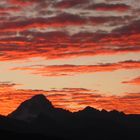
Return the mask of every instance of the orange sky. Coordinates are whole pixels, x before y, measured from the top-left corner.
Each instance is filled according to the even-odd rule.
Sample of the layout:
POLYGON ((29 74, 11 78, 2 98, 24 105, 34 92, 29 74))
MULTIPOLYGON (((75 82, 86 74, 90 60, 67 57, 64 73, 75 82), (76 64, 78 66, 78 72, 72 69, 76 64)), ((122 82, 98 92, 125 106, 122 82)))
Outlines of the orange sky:
POLYGON ((140 36, 140 6, 137 4, 139 0, 132 1, 128 0, 73 0, 29 0, 25 1, 21 0, 4 0, 0 2, 0 114, 6 115, 14 110, 20 103, 34 95, 40 93, 44 93, 52 102, 56 107, 60 107, 74 111, 81 109, 87 106, 91 106, 100 109, 104 109, 111 110, 115 109, 127 113, 140 114, 140 44, 139 40, 140 36))

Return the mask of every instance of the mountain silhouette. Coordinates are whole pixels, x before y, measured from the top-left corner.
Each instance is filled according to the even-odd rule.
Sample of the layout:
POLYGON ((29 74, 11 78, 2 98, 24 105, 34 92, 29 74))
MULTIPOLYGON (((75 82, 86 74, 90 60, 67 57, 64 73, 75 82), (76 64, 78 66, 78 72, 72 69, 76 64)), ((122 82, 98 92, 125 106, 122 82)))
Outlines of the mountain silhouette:
POLYGON ((96 109, 89 106, 82 110, 73 113, 63 109, 59 108, 55 108, 49 100, 43 95, 39 94, 32 97, 32 98, 25 101, 14 111, 6 117, 2 116, 0 118, 0 131, 2 135, 5 129, 4 133, 9 135, 12 133, 15 136, 26 136, 24 137, 32 136, 36 138, 41 135, 42 139, 62 139, 69 140, 73 139, 90 140, 108 140, 135 139, 139 137, 140 129, 140 115, 127 115, 121 112, 114 110, 109 112, 105 110, 100 111, 96 109), (9 133, 10 130, 10 134, 9 133))
POLYGON ((9 117, 21 120, 28 121, 29 121, 38 117, 40 113, 41 114, 48 114, 53 108, 53 106, 49 100, 47 99, 46 98, 43 94, 38 94, 40 95, 36 95, 31 98, 32 99, 27 100, 22 103, 21 104, 15 111, 8 115, 9 117))

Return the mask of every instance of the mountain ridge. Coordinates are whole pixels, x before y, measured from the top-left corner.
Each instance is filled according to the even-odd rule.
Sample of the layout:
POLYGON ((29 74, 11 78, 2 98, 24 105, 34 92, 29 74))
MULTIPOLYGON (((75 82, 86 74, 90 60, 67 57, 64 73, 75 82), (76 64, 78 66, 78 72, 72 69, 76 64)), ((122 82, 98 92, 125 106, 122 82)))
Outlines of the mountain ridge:
POLYGON ((19 133, 24 132, 24 134, 28 133, 35 136, 34 134, 39 134, 45 136, 54 136, 57 138, 61 138, 67 140, 75 139, 88 140, 94 139, 99 140, 105 140, 132 139, 130 140, 135 139, 139 136, 140 130, 140 115, 127 115, 121 112, 115 111, 117 110, 111 111, 102 110, 100 111, 94 108, 88 106, 84 108, 84 109, 77 112, 71 112, 64 109, 59 108, 55 108, 52 104, 44 95, 40 94, 32 97, 32 98, 25 101, 13 112, 3 119, 0 116, 0 128, 6 130, 14 131, 14 134, 18 132, 19 133))
POLYGON ((116 110, 108 111, 104 109, 100 111, 100 110, 97 109, 90 106, 87 106, 83 109, 76 112, 71 112, 67 110, 60 108, 56 108, 52 105, 51 101, 49 101, 45 95, 41 94, 38 94, 34 96, 20 104, 18 108, 14 111, 9 114, 8 117, 13 118, 15 118, 21 120, 28 121, 32 120, 38 116, 38 115, 42 114, 47 115, 49 113, 53 112, 57 112, 59 109, 59 112, 63 112, 64 114, 64 112, 68 114, 75 114, 84 112, 85 113, 89 114, 90 112, 93 113, 97 114, 104 113, 104 114, 109 113, 113 115, 113 114, 120 115, 127 115, 122 112, 120 112, 116 110))

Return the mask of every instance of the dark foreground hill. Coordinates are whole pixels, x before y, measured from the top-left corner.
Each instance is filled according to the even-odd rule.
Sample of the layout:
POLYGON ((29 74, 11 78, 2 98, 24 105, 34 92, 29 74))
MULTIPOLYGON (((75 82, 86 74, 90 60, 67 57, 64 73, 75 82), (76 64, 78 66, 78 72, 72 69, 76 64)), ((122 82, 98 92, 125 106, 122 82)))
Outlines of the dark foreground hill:
POLYGON ((116 111, 112 111, 108 112, 104 110, 100 111, 95 109, 91 107, 87 107, 83 110, 73 113, 70 112, 63 109, 58 108, 54 108, 50 101, 43 95, 37 95, 24 102, 13 112, 6 117, 0 116, 0 136, 4 136, 5 138, 24 139, 33 139, 59 140, 59 139, 63 140, 73 140, 77 139, 86 140, 121 140, 126 139, 124 140, 130 139, 134 140, 136 139, 140 139, 140 115, 125 115, 124 113, 116 111))

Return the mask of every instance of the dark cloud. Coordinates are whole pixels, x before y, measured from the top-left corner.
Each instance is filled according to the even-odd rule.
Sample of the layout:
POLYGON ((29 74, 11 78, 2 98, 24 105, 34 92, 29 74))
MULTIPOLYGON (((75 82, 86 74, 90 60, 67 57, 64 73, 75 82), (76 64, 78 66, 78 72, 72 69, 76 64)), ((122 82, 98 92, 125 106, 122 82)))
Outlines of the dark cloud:
POLYGON ((123 35, 127 36, 128 35, 135 35, 140 34, 140 30, 139 26, 140 24, 140 20, 136 20, 132 22, 119 28, 113 30, 114 33, 118 34, 123 36, 123 35))
POLYGON ((121 4, 116 3, 118 4, 114 4, 100 3, 96 3, 98 4, 93 3, 93 4, 87 7, 87 9, 89 9, 101 11, 114 11, 123 12, 128 11, 131 7, 129 5, 123 4, 119 3, 121 4))
POLYGON ((95 25, 106 24, 110 25, 111 26, 119 25, 120 24, 121 25, 127 23, 128 23, 128 21, 133 19, 133 17, 127 16, 121 16, 123 17, 119 16, 100 16, 96 17, 91 17, 90 16, 89 21, 95 25))
POLYGON ((39 3, 47 1, 45 0, 7 0, 11 3, 17 5, 29 5, 35 3, 39 3))
POLYGON ((20 8, 15 6, 11 6, 9 7, 0 7, 0 13, 4 14, 4 12, 15 12, 20 11, 20 8))
POLYGON ((57 2, 54 6, 57 8, 66 9, 67 8, 71 8, 78 5, 85 4, 87 4, 91 1, 89 0, 63 0, 59 2, 57 2))
POLYGON ((2 89, 7 88, 5 89, 10 88, 14 88, 17 84, 6 81, 7 82, 0 82, 0 88, 4 88, 2 89))
POLYGON ((47 18, 33 18, 20 20, 11 22, 12 21, 8 21, 0 24, 0 29, 3 31, 8 31, 12 30, 13 31, 17 30, 18 31, 27 30, 33 28, 42 28, 46 27, 46 28, 52 27, 56 27, 56 28, 58 27, 73 26, 71 25, 75 26, 82 25, 86 23, 86 21, 84 19, 77 15, 65 13, 61 14, 60 14, 56 16, 47 18))

